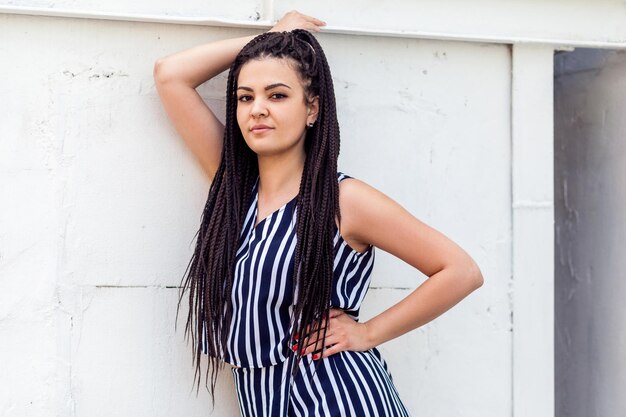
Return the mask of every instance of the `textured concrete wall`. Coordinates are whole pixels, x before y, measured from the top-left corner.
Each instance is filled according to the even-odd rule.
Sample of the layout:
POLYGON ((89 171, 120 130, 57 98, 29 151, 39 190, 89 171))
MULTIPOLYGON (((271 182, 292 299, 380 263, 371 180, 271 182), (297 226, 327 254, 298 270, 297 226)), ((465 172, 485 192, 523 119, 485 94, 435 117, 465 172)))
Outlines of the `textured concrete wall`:
POLYGON ((626 309, 623 300, 626 288, 623 272, 626 268, 626 225, 623 218, 626 205, 626 120, 623 115, 626 104, 626 51, 606 51, 578 49, 572 52, 558 55, 555 64, 555 146, 557 159, 555 167, 556 201, 556 336, 556 415, 560 417, 615 416, 626 415, 626 402, 622 394, 626 386, 626 362, 624 354, 626 347, 626 309))
MULTIPOLYGON (((0 324, 0 414, 8 416, 201 416, 210 413, 210 400, 203 390, 197 399, 192 391, 191 357, 180 328, 174 333, 177 288, 189 258, 209 184, 162 111, 152 80, 152 64, 159 57, 202 42, 254 33, 250 30, 10 15, 0 15, 0 188, 0 324)), ((414 415, 499 417, 512 414, 512 349, 511 52, 508 45, 320 34, 334 77, 342 134, 340 169, 379 188, 424 221, 454 239, 476 259, 486 280, 482 288, 444 315, 417 330, 380 346, 402 397, 414 415)), ((363 305, 364 321, 407 295, 426 279, 420 272, 379 250, 372 285, 363 305)), ((215 416, 237 415, 231 374, 220 376, 215 416)), ((198 88, 205 100, 223 115, 224 76, 198 88)), ((213 14, 245 19, 255 10, 267 11, 267 3, 231 4, 213 14)), ((350 22, 351 9, 337 9, 337 22, 350 22)), ((144 5, 144 12, 154 7, 169 14, 170 4, 144 5)), ((286 2, 275 5, 275 15, 295 4, 286 2)), ((302 9, 328 20, 333 16, 302 9)), ((193 4, 180 13, 194 13, 193 4)))

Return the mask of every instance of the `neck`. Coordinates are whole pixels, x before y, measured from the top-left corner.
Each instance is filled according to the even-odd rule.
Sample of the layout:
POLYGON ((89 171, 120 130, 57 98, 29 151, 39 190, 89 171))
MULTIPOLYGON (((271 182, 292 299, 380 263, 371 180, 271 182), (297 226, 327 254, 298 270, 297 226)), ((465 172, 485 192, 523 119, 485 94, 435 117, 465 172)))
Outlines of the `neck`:
POLYGON ((278 155, 266 156, 258 156, 259 176, 259 195, 263 194, 263 200, 283 199, 294 196, 298 193, 304 168, 305 156, 303 148, 301 152, 293 153, 282 153, 278 155))

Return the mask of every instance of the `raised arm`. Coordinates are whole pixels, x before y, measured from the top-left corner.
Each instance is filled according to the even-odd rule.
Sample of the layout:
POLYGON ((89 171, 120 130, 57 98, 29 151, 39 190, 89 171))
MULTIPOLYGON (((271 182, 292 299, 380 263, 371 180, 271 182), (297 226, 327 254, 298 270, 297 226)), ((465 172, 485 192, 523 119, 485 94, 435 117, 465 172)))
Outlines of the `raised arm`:
MULTIPOLYGON (((155 62, 153 74, 158 93, 167 114, 179 134, 195 156, 208 177, 212 181, 220 163, 223 141, 224 126, 205 103, 196 90, 198 86, 229 68, 239 51, 256 35, 222 40, 195 46, 159 59, 155 62)), ((298 28, 317 31, 326 23, 319 20, 291 10, 269 31, 286 31, 298 28)))
POLYGON ((154 66, 154 77, 157 90, 165 110, 177 131, 198 160, 208 177, 212 181, 220 162, 223 140, 224 126, 205 103, 196 90, 199 85, 221 73, 228 68, 241 48, 255 36, 243 37, 223 40, 196 46, 186 50, 158 59, 154 66))

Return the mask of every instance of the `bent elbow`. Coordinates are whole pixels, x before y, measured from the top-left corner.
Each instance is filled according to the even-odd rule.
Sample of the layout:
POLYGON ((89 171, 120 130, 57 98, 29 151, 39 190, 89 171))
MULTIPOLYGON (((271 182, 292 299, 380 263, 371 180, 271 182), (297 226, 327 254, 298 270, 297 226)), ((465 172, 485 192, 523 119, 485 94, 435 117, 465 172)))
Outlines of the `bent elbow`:
POLYGON ((165 75, 166 72, 164 68, 165 67, 163 58, 160 58, 155 61, 153 68, 153 76, 154 80, 158 82, 162 82, 165 81, 166 73, 165 75))
POLYGON ((468 276, 474 284, 474 287, 477 288, 481 287, 484 283, 484 279, 481 271, 479 267, 476 262, 472 260, 470 263, 469 268, 468 276))

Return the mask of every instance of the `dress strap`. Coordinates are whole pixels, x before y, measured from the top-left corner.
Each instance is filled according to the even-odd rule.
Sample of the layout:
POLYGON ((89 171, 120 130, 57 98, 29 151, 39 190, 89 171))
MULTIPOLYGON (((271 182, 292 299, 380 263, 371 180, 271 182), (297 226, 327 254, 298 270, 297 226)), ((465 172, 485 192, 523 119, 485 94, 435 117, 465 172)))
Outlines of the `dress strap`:
POLYGON ((354 178, 342 172, 337 172, 338 180, 340 182, 345 179, 348 178, 354 178))

